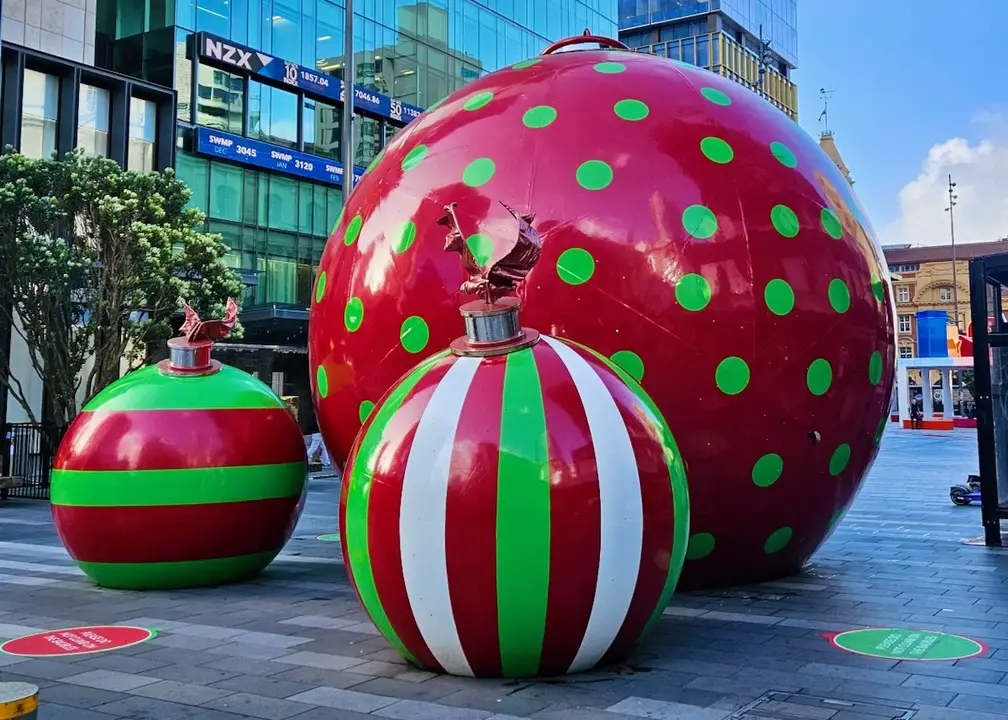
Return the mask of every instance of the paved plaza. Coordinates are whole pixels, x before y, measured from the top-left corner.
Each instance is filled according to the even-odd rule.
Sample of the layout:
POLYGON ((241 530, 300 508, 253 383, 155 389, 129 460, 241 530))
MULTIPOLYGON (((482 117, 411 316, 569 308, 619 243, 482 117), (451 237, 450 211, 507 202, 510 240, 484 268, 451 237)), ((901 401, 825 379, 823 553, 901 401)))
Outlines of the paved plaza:
POLYGON ((338 542, 319 541, 317 535, 336 532, 337 479, 314 478, 303 518, 283 554, 255 581, 237 586, 191 591, 138 593, 95 589, 60 547, 45 503, 17 499, 0 504, 0 639, 71 626, 121 624, 159 629, 151 641, 100 655, 36 660, 0 654, 0 681, 28 681, 41 687, 41 717, 63 720, 296 718, 300 720, 386 718, 417 720, 626 720, 633 718, 704 720, 775 718, 853 719, 986 720, 1008 715, 1008 552, 963 544, 982 534, 979 507, 956 508, 948 501, 948 486, 977 471, 975 432, 937 434, 891 429, 885 435, 882 452, 854 507, 801 575, 778 582, 717 592, 676 595, 654 633, 627 664, 567 678, 488 681, 439 676, 408 667, 367 620, 345 578, 338 542), (989 646, 983 656, 952 662, 902 661, 859 656, 834 648, 822 634, 869 626, 945 631, 973 637, 989 646))

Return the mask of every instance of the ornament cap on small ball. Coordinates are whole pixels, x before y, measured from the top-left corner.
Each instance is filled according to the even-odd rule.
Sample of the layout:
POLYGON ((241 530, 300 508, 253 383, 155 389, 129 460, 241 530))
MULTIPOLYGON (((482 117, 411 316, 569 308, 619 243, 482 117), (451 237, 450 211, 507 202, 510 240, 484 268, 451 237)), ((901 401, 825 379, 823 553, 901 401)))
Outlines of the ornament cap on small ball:
POLYGON ((640 386, 621 369, 591 349, 520 327, 520 299, 512 294, 534 268, 543 244, 530 215, 522 215, 501 202, 517 223, 517 232, 507 241, 496 240, 487 268, 480 267, 467 246, 452 204, 445 206, 446 252, 460 252, 468 277, 460 290, 481 298, 460 307, 467 333, 405 374, 372 411, 353 444, 341 493, 340 522, 344 561, 353 586, 379 632, 414 665, 438 672, 479 677, 557 676, 625 658, 648 627, 660 618, 682 570, 688 538, 688 499, 684 468, 666 421, 640 386))
POLYGON ((57 453, 52 474, 51 506, 58 535, 69 553, 96 584, 110 588, 140 590, 210 586, 247 579, 261 571, 275 558, 291 535, 303 508, 306 486, 307 461, 301 429, 281 399, 262 381, 210 357, 214 341, 228 335, 237 322, 238 306, 229 299, 224 319, 204 321, 184 302, 186 317, 180 336, 168 340, 169 358, 125 376, 97 394, 71 423, 57 453))

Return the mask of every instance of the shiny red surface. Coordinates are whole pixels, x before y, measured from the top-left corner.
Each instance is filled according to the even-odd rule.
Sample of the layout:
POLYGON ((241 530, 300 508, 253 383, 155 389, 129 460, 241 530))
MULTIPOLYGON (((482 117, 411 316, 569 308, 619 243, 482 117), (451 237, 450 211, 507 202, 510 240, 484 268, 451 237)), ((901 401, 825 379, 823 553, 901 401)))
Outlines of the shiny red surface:
POLYGON ((108 563, 146 563, 192 561, 231 557, 281 549, 293 531, 300 513, 294 511, 301 497, 290 497, 243 502, 161 506, 99 507, 53 505, 52 510, 60 538, 71 557, 78 561, 108 563))
POLYGON ((851 502, 877 452, 876 432, 890 408, 895 362, 893 305, 884 258, 863 209, 834 164, 798 126, 748 89, 708 72, 639 53, 581 50, 544 57, 532 66, 504 69, 469 84, 406 127, 356 188, 320 262, 327 281, 320 301, 313 304, 309 344, 312 378, 321 364, 329 381, 325 399, 314 392, 318 418, 330 452, 345 460, 358 427, 361 402, 376 402, 419 357, 447 346, 459 334, 457 289, 465 278, 456 255, 443 252, 444 228, 436 224, 445 203, 456 202, 461 225, 492 237, 515 231, 498 199, 522 212, 533 212, 544 243, 541 260, 522 289, 524 325, 612 354, 631 349, 644 361, 643 385, 666 417, 687 464, 692 510, 691 532, 713 534, 716 547, 703 558, 688 560, 680 587, 716 586, 769 579, 794 572, 814 552, 851 502), (586 283, 564 283, 556 267, 562 252, 581 247, 594 257, 594 272, 586 283), (744 359, 751 377, 743 392, 727 396, 715 384, 715 369, 730 355, 744 359), (701 274, 711 287, 710 303, 691 312, 677 300, 676 285, 689 273, 701 274), (710 207, 717 218, 717 232, 704 240, 685 232, 682 213, 695 203, 710 207), (586 190, 574 180, 580 163, 598 159, 613 168, 613 181, 603 190, 586 190), (431 336, 420 356, 400 346, 400 328, 411 315, 423 316, 431 336), (765 285, 778 277, 793 287, 794 309, 784 316, 772 314, 764 300, 765 285), (755 461, 769 452, 781 455, 784 470, 775 483, 763 488, 752 482, 755 461), (819 357, 832 365, 832 382, 824 395, 813 395, 806 386, 806 370, 819 357), (771 225, 771 210, 780 203, 792 208, 800 223, 798 235, 786 238, 771 225), (462 182, 465 166, 483 156, 495 163, 493 178, 477 188, 462 182), (732 161, 720 164, 705 157, 700 144, 711 136, 729 143, 732 161), (525 127, 524 113, 543 104, 556 109, 556 119, 544 128, 525 127), (836 278, 847 284, 851 303, 843 314, 832 308, 827 287, 836 278), (615 104, 628 99, 646 102, 648 115, 633 122, 616 116, 615 104), (363 302, 363 321, 353 333, 344 326, 344 311, 350 296, 363 302), (774 554, 763 551, 769 534, 784 526, 792 529, 791 541, 774 554), (844 225, 841 239, 829 237, 820 221, 823 208, 830 208, 844 225), (842 443, 851 445, 850 461, 839 475, 829 473, 830 457, 842 443), (416 238, 405 251, 395 251, 404 221, 416 223, 416 238), (789 168, 770 151, 776 141, 791 149, 797 164, 789 168), (404 172, 406 154, 423 144, 428 149, 421 163, 404 172), (871 353, 881 353, 881 377, 876 385, 868 381, 871 353), (710 87, 730 96, 731 105, 715 104, 700 93, 710 87), (358 213, 363 221, 358 237, 348 246, 344 235, 358 213), (484 90, 494 93, 491 102, 472 110, 464 106, 484 90), (626 71, 606 74, 593 69, 599 62, 620 62, 626 71))
POLYGON ((287 408, 230 409, 182 410, 97 411, 81 413, 71 425, 59 448, 54 464, 55 469, 74 470, 134 470, 189 469, 301 462, 306 458, 304 440, 287 408))

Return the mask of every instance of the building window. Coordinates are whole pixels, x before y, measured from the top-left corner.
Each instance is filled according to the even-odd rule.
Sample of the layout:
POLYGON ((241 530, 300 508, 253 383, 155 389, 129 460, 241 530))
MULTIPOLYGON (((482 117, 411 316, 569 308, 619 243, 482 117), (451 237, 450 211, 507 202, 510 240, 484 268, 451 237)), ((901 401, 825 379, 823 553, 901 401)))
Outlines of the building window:
POLYGON ((141 98, 133 97, 130 101, 129 142, 127 165, 127 169, 147 172, 155 170, 155 159, 154 150, 156 135, 157 109, 155 103, 141 98))
POLYGON ((47 157, 56 151, 57 123, 59 104, 59 79, 55 76, 26 69, 23 76, 23 95, 21 129, 21 154, 33 157, 47 157))
POLYGON ((905 345, 901 345, 899 348, 899 357, 903 359, 911 358, 913 355, 913 351, 911 346, 905 345))
POLYGON ((911 332, 911 315, 898 315, 898 328, 900 333, 907 333, 911 332))
POLYGON ((340 138, 341 118, 341 109, 313 99, 304 98, 302 130, 305 151, 317 155, 339 160, 341 149, 340 138))
POLYGON ((110 113, 109 91, 81 83, 80 88, 78 114, 78 137, 77 146, 83 150, 85 154, 90 155, 104 157, 108 155, 108 141, 110 113))
POLYGON ((919 264, 898 264, 896 265, 890 265, 889 268, 891 272, 898 273, 906 273, 917 272, 919 269, 919 264))
POLYGON ((897 301, 901 303, 906 303, 910 302, 910 291, 909 286, 904 286, 897 287, 897 301))
POLYGON ((288 92, 253 81, 249 82, 249 123, 248 136, 266 142, 292 148, 297 146, 297 107, 298 103, 297 96, 288 92))
POLYGON ((952 302, 952 288, 948 287, 940 287, 939 292, 940 302, 952 302))
POLYGON ((199 86, 197 90, 197 123, 215 129, 240 134, 242 130, 243 120, 243 79, 239 76, 215 69, 206 65, 199 65, 199 86))

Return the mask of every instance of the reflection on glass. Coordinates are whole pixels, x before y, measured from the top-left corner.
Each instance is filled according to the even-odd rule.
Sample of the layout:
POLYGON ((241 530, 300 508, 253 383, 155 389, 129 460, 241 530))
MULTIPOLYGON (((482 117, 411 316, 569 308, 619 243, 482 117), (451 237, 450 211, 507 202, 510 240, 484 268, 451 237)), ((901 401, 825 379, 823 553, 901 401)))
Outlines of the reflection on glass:
POLYGON ((265 85, 255 81, 249 81, 249 137, 292 148, 297 145, 297 96, 292 93, 265 85))
POLYGON ((174 87, 177 93, 176 116, 179 120, 192 123, 192 73, 191 60, 187 58, 187 32, 181 29, 176 30, 175 42, 174 87))
POLYGON ((306 152, 334 159, 340 159, 341 145, 341 109, 337 107, 318 101, 307 98, 304 100, 303 115, 303 134, 304 148, 306 152))
POLYGON ((367 167, 382 148, 381 123, 377 120, 359 115, 353 123, 354 137, 354 161, 357 166, 367 167))
POLYGON ((213 128, 234 133, 241 133, 243 117, 243 82, 241 77, 204 65, 199 65, 199 74, 197 123, 213 128))
POLYGON ((23 76, 23 91, 21 131, 21 153, 33 157, 46 157, 56 151, 57 121, 59 98, 59 79, 54 76, 26 69, 23 76))
POLYGON ((151 171, 155 169, 155 161, 154 148, 156 136, 157 113, 155 103, 134 96, 130 99, 129 122, 129 140, 127 164, 128 170, 151 171))
MULTIPOLYGON (((230 28, 230 14, 231 10, 229 0, 196 0, 195 17, 195 29, 207 31, 220 36, 228 37, 230 28)), ((186 4, 191 4, 191 0, 181 0, 178 11, 181 20, 186 4)))
POLYGON ((104 157, 108 155, 109 109, 109 94, 107 90, 84 84, 80 84, 80 89, 78 109, 77 131, 78 137, 77 147, 82 149, 85 154, 104 157))

